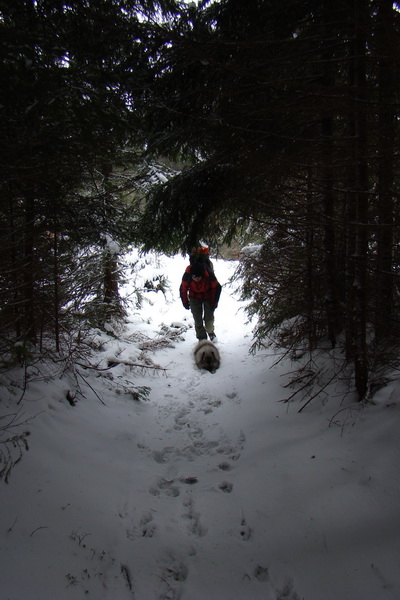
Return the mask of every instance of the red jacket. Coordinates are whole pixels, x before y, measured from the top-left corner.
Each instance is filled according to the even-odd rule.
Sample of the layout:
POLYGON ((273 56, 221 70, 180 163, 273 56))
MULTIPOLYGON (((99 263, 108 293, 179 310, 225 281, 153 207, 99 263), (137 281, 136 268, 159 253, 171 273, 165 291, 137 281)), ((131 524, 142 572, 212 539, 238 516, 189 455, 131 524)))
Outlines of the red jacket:
POLYGON ((217 308, 221 291, 221 286, 213 273, 206 271, 203 277, 197 282, 192 279, 191 270, 191 264, 185 270, 180 287, 180 297, 185 308, 189 308, 189 299, 192 298, 207 300, 213 308, 217 308))

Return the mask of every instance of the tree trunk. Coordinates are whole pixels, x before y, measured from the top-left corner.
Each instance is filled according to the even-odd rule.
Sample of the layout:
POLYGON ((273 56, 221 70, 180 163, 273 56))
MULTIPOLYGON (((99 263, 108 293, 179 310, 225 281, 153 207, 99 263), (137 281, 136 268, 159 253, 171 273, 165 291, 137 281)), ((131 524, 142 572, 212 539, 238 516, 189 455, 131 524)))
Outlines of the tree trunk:
POLYGON ((378 183, 377 187, 378 205, 377 258, 375 320, 375 336, 378 341, 389 337, 393 332, 392 316, 394 289, 393 264, 393 237, 394 215, 393 183, 394 131, 394 82, 393 41, 394 37, 393 22, 393 4, 391 0, 380 0, 378 4, 377 23, 377 34, 379 69, 379 112, 378 135, 378 183))
MULTIPOLYGON (((334 169, 333 165, 334 147, 333 142, 334 124, 331 105, 325 111, 321 119, 322 154, 323 158, 322 172, 323 200, 324 256, 325 278, 326 298, 325 296, 328 338, 334 348, 336 344, 336 337, 338 329, 338 285, 337 281, 335 223, 334 218, 336 201, 334 187, 334 169)), ((336 2, 325 0, 323 8, 324 12, 324 34, 322 54, 323 83, 326 88, 326 95, 329 97, 334 88, 335 82, 335 77, 333 69, 332 42, 334 35, 332 28, 332 21, 335 15, 336 2)))
POLYGON ((60 310, 59 287, 59 258, 58 237, 57 226, 55 223, 54 227, 53 248, 53 266, 54 288, 54 311, 55 331, 55 335, 56 351, 59 352, 60 350, 60 327, 59 318, 60 310))
POLYGON ((118 271, 117 262, 115 256, 108 251, 107 251, 105 256, 104 263, 104 302, 107 304, 112 305, 116 307, 119 306, 119 298, 118 279, 117 275, 118 271))
POLYGON ((315 324, 315 317, 314 313, 315 307, 315 290, 314 279, 315 267, 313 258, 314 250, 314 229, 315 225, 314 221, 315 217, 313 208, 312 207, 312 200, 311 185, 310 181, 311 177, 310 171, 308 174, 308 187, 306 217, 306 295, 307 317, 307 333, 310 353, 313 349, 315 344, 316 335, 315 324))
POLYGON ((367 334, 366 328, 368 295, 367 286, 368 234, 368 198, 367 131, 366 98, 366 68, 365 64, 366 44, 366 29, 368 10, 368 0, 354 0, 354 20, 355 42, 354 67, 355 113, 355 137, 354 141, 355 175, 355 205, 356 213, 355 236, 354 271, 354 326, 353 355, 355 370, 355 383, 360 401, 366 397, 368 383, 367 334))
POLYGON ((24 261, 23 271, 24 283, 24 328, 23 335, 26 339, 36 343, 37 332, 36 329, 36 318, 34 305, 35 291, 35 278, 34 255, 34 232, 35 210, 35 201, 32 193, 28 193, 25 198, 25 216, 24 261))
MULTIPOLYGON (((14 327, 16 339, 21 339, 23 322, 22 321, 21 300, 20 292, 21 280, 20 257, 17 252, 16 229, 17 231, 15 212, 15 205, 16 201, 11 191, 9 191, 8 202, 8 235, 10 239, 10 244, 2 248, 2 252, 6 252, 9 254, 10 262, 10 279, 11 289, 13 290, 12 295, 10 298, 12 304, 14 327)), ((8 324, 6 324, 6 328, 8 328, 8 324)))

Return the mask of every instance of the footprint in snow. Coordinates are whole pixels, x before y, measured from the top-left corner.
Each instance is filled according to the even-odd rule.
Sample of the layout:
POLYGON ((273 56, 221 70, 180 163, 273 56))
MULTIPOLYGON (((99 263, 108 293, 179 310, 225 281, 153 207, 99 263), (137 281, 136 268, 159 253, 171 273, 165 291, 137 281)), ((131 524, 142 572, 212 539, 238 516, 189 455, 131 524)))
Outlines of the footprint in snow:
POLYGON ((224 481, 217 487, 225 493, 231 493, 233 488, 233 484, 229 482, 225 481, 224 481))
POLYGON ((184 408, 179 411, 175 417, 174 420, 175 426, 174 424, 174 429, 179 431, 180 430, 185 428, 189 426, 188 421, 188 416, 190 412, 189 408, 184 408))
POLYGON ((194 439, 199 438, 203 436, 203 429, 200 427, 194 427, 190 429, 189 433, 189 437, 192 439, 194 439))
POLYGON ((129 507, 127 502, 125 502, 122 508, 119 510, 118 515, 121 519, 126 519, 129 515, 129 507))
POLYGON ((244 516, 243 514, 241 521, 240 528, 239 533, 240 531, 240 538, 245 541, 248 541, 252 536, 252 530, 248 525, 244 516))
POLYGON ((223 462, 218 465, 218 467, 219 469, 225 471, 229 471, 231 470, 231 466, 230 463, 226 462, 223 462))
POLYGON ((152 523, 153 519, 152 513, 150 511, 143 514, 141 518, 138 526, 134 526, 127 530, 127 538, 132 540, 145 537, 150 538, 154 537, 156 529, 155 523, 152 523))
POLYGON ((159 595, 158 600, 179 600, 181 597, 182 585, 187 579, 189 572, 188 566, 184 561, 170 553, 165 560, 161 570, 160 578, 162 583, 161 595, 159 595))
POLYGON ((194 503, 192 497, 189 495, 186 499, 183 504, 187 511, 183 516, 189 520, 188 531, 198 537, 204 537, 208 531, 206 527, 204 527, 200 521, 200 514, 194 508, 194 503))
POLYGON ((179 497, 180 493, 179 487, 175 485, 175 479, 169 480, 162 478, 161 477, 155 486, 151 486, 148 492, 154 496, 159 496, 162 494, 173 497, 179 497))
POLYGON ((264 567, 260 565, 258 565, 254 570, 254 576, 258 581, 265 582, 269 581, 270 577, 269 576, 269 572, 267 567, 264 567))
POLYGON ((217 452, 220 454, 223 454, 227 456, 233 461, 237 461, 241 456, 241 451, 245 448, 246 436, 242 430, 238 437, 236 445, 230 444, 228 439, 224 440, 225 439, 221 436, 222 442, 217 452))
POLYGON ((204 412, 204 414, 209 414, 213 412, 213 409, 219 407, 222 403, 222 401, 218 399, 214 400, 210 400, 206 403, 205 407, 200 407, 200 411, 204 412))
POLYGON ((174 451, 174 447, 165 447, 161 450, 153 450, 151 454, 152 457, 154 461, 160 464, 163 464, 169 461, 171 455, 174 451))

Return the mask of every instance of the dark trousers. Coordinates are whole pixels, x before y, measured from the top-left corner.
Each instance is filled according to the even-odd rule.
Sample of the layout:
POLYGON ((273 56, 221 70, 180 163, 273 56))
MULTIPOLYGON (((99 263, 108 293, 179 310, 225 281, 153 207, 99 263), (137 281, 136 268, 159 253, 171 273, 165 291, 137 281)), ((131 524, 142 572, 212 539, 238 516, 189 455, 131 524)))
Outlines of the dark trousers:
POLYGON ((214 333, 214 309, 207 300, 198 299, 194 298, 190 298, 190 306, 195 325, 196 337, 200 340, 207 339, 207 333, 211 334, 214 333))

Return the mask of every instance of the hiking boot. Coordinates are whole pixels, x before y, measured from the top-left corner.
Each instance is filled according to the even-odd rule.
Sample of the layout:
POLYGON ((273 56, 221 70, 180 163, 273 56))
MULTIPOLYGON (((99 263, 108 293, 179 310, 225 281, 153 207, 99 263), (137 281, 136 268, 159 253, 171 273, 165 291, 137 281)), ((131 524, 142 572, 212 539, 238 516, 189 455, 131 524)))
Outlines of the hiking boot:
POLYGON ((214 333, 209 333, 209 338, 212 342, 213 341, 216 339, 216 334, 214 333))

